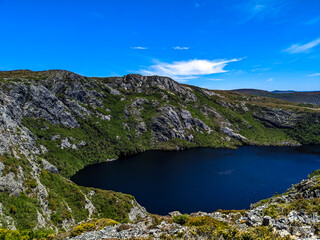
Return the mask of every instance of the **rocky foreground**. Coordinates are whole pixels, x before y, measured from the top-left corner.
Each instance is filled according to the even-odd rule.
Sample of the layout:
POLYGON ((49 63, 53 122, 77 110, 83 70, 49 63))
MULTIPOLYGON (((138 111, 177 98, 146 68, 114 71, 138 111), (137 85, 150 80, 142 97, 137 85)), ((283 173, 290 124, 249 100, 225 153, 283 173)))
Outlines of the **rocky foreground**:
MULTIPOLYGON (((320 207, 320 176, 313 176, 313 177, 292 186, 286 193, 274 196, 269 199, 263 200, 251 206, 250 210, 233 210, 229 211, 221 210, 211 213, 201 212, 193 213, 188 216, 177 212, 170 213, 169 216, 158 216, 150 214, 142 220, 134 223, 124 224, 116 224, 112 226, 107 226, 98 231, 90 231, 70 238, 76 240, 120 239, 320 239, 320 217, 319 213, 320 207)), ((82 225, 85 230, 85 222, 82 225)))

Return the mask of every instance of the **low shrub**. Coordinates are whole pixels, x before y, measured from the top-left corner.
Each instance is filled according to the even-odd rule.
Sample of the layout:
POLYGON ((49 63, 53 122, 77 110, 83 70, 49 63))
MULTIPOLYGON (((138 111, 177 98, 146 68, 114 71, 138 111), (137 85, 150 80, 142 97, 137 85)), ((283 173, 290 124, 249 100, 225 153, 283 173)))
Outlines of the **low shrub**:
POLYGON ((189 219, 189 216, 186 214, 182 215, 173 216, 173 221, 178 224, 182 225, 186 223, 189 219))

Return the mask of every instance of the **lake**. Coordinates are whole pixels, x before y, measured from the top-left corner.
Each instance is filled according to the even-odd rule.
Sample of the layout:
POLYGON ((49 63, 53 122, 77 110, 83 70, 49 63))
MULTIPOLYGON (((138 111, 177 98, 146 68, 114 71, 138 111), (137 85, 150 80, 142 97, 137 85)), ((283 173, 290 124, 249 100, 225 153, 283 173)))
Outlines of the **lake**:
POLYGON ((145 207, 150 213, 165 214, 176 209, 183 213, 189 213, 199 211, 211 212, 218 209, 248 209, 251 203, 270 197, 277 192, 281 193, 287 190, 291 185, 306 179, 309 173, 320 168, 320 146, 288 147, 270 147, 242 146, 235 150, 229 149, 197 148, 180 151, 149 151, 131 156, 121 158, 115 161, 91 165, 84 168, 70 179, 78 184, 85 186, 117 191, 133 195, 141 205, 145 207))

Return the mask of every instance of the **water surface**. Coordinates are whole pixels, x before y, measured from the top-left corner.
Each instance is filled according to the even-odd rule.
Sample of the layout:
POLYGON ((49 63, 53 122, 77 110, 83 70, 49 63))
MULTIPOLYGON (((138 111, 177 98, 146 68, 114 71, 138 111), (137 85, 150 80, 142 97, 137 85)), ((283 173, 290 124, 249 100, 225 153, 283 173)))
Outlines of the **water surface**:
POLYGON ((209 212, 219 209, 248 209, 250 204, 271 196, 277 192, 282 193, 293 184, 307 178, 308 174, 320 167, 320 147, 316 146, 292 147, 266 147, 244 146, 235 150, 227 149, 199 148, 176 152, 154 151, 149 151, 132 156, 121 158, 115 161, 88 166, 71 178, 75 183, 85 186, 117 191, 133 195, 141 205, 145 206, 150 213, 166 214, 170 211, 177 210, 184 213, 203 211, 209 212))

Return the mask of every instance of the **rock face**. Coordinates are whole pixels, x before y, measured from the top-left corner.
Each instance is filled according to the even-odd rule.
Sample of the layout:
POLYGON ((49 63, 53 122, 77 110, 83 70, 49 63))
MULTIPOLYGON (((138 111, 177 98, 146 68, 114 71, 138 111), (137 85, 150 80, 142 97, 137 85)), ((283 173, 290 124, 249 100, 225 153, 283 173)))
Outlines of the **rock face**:
POLYGON ((152 90, 152 89, 157 88, 168 91, 172 93, 177 94, 178 97, 183 98, 187 101, 197 101, 196 97, 189 88, 178 83, 167 77, 153 76, 144 76, 136 74, 129 74, 124 77, 120 78, 113 78, 111 83, 107 84, 113 89, 123 89, 127 92, 135 92, 140 93, 152 90))
POLYGON ((204 123, 200 120, 196 118, 193 118, 190 112, 184 109, 176 108, 169 106, 165 106, 157 109, 158 114, 153 118, 151 122, 152 126, 152 131, 154 135, 158 141, 167 141, 175 138, 184 139, 188 141, 192 142, 193 138, 192 132, 205 132, 209 134, 212 130, 204 123))
POLYGON ((291 110, 275 109, 269 108, 263 107, 265 108, 260 109, 260 111, 253 111, 253 116, 258 119, 268 122, 275 126, 279 128, 294 128, 299 121, 304 118, 305 114, 302 112, 295 112, 291 110))
POLYGON ((143 219, 147 217, 148 215, 148 214, 145 208, 140 205, 135 201, 132 201, 132 204, 133 206, 130 211, 129 216, 129 220, 131 221, 135 221, 143 219))

